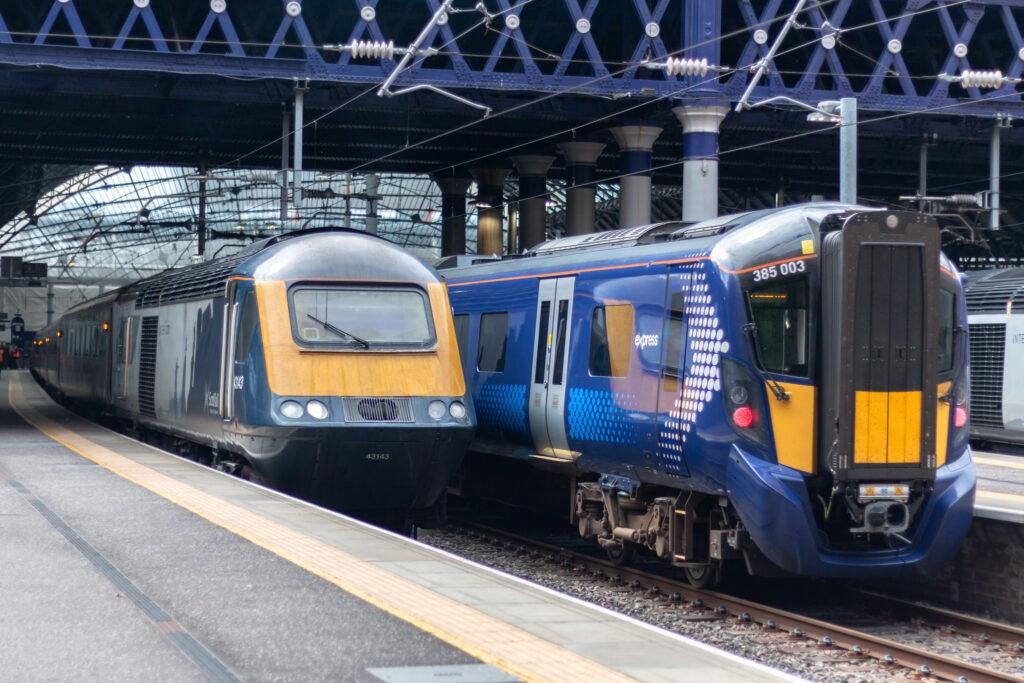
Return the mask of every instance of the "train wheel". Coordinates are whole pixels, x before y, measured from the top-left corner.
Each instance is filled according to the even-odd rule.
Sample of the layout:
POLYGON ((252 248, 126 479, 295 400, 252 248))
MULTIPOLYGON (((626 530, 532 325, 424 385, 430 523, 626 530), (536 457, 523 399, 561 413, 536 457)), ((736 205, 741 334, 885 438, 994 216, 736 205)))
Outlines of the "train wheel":
POLYGON ((718 568, 708 565, 704 565, 700 567, 684 567, 686 577, 689 583, 695 587, 701 589, 711 587, 717 584, 719 580, 719 573, 718 568))
POLYGON ((256 472, 248 463, 242 466, 239 473, 240 478, 261 485, 264 483, 263 477, 256 472))
POLYGON ((616 566, 618 566, 631 563, 636 555, 637 549, 637 545, 627 542, 623 542, 612 545, 605 546, 606 552, 611 562, 616 566))

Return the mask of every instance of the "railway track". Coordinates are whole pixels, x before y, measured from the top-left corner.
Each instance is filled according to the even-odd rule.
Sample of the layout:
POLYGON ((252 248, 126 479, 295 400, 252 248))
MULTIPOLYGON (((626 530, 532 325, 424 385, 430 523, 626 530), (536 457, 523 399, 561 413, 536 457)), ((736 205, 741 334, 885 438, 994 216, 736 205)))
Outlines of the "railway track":
POLYGON ((851 668, 860 663, 912 679, 984 683, 1024 680, 1019 673, 1008 673, 968 660, 972 657, 1004 661, 1009 669, 1024 664, 1024 630, 990 621, 904 601, 868 591, 858 591, 857 596, 882 624, 893 619, 905 620, 910 630, 926 632, 956 641, 959 646, 968 645, 968 653, 945 654, 840 624, 719 592, 694 588, 684 580, 628 566, 617 566, 607 560, 571 548, 534 539, 493 527, 457 520, 455 528, 508 550, 560 565, 577 576, 607 583, 632 592, 668 609, 681 610, 688 620, 731 620, 737 627, 757 631, 774 640, 790 654, 804 650, 816 656, 829 656, 851 668))

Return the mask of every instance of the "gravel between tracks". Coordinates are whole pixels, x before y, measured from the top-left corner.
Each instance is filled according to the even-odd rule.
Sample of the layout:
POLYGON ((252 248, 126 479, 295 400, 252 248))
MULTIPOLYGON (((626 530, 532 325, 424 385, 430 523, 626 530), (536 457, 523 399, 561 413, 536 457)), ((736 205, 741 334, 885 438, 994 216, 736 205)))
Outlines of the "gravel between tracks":
MULTIPOLYGON (((438 530, 420 530, 419 540, 466 558, 674 632, 809 680, 827 683, 862 683, 939 680, 931 677, 912 676, 910 671, 890 669, 874 660, 851 660, 842 650, 824 649, 808 641, 793 641, 785 633, 767 632, 756 625, 739 623, 736 619, 716 619, 697 615, 666 600, 651 600, 625 586, 618 586, 574 573, 571 569, 492 544, 479 537, 438 530)), ((907 629, 883 627, 870 629, 874 634, 903 641, 934 652, 954 654, 958 651, 958 639, 970 643, 965 637, 938 633, 928 630, 908 634, 907 629)), ((1000 668, 1000 648, 993 646, 991 662, 974 655, 970 658, 974 663, 1000 668)))

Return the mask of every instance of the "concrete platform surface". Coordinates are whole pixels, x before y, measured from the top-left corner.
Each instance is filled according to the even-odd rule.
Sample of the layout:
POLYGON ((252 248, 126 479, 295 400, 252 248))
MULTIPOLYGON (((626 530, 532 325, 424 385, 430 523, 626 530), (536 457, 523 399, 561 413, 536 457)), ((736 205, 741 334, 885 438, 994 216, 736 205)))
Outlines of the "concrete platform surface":
POLYGON ((24 370, 0 375, 0 605, 0 671, 12 680, 195 680, 510 681, 523 680, 780 681, 797 679, 710 647, 507 576, 418 543, 184 460, 87 422, 53 403, 24 370))
POLYGON ((1020 524, 1024 524, 1024 456, 1005 454, 975 449, 972 453, 977 471, 978 480, 975 507, 975 516, 1020 524))

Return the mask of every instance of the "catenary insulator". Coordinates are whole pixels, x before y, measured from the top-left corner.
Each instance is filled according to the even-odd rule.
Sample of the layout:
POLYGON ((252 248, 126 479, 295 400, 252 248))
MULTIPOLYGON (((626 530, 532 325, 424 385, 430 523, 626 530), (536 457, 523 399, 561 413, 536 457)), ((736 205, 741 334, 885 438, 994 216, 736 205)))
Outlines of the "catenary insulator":
POLYGON ((670 75, 692 75, 705 76, 708 70, 708 62, 706 58, 696 59, 669 57, 665 66, 666 72, 670 75))
POLYGON ((966 207, 977 207, 979 204, 977 196, 972 194, 954 194, 945 198, 944 202, 950 205, 966 207))
POLYGON ((1004 84, 1003 75, 1001 70, 966 70, 961 73, 961 78, 960 83, 965 88, 974 87, 995 89, 1000 87, 1004 84))
POLYGON ((392 61, 394 57, 395 47, 393 41, 381 42, 383 41, 353 41, 345 46, 346 50, 351 52, 354 57, 380 58, 385 57, 392 61))

